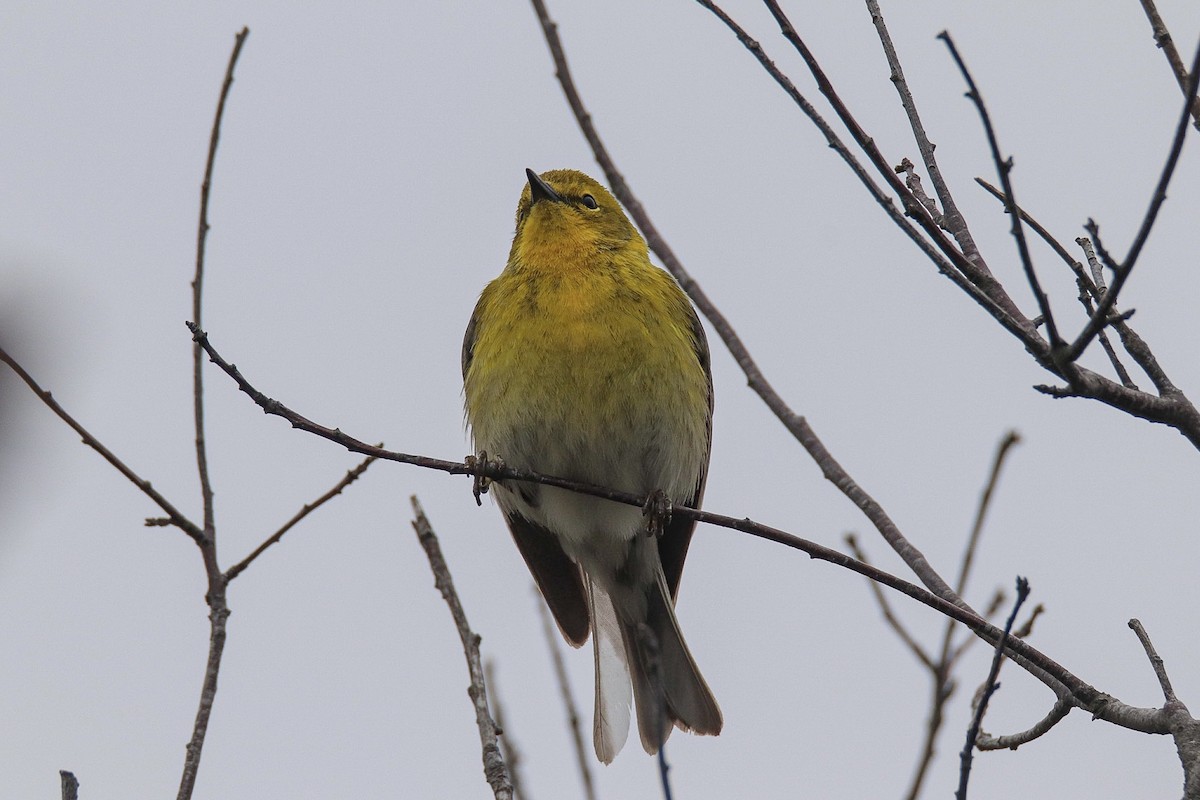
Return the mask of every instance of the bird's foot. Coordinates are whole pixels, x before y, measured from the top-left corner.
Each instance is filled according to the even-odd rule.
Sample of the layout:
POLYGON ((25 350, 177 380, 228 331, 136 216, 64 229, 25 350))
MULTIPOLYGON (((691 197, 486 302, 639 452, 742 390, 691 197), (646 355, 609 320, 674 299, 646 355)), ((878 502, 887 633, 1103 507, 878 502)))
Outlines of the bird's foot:
POLYGON ((643 515, 646 519, 646 533, 655 538, 662 536, 665 531, 666 525, 670 522, 673 505, 662 489, 657 489, 648 496, 643 508, 643 515))
MULTIPOLYGON (((470 470, 502 469, 506 466, 502 457, 498 455, 493 458, 489 459, 486 450, 482 450, 476 455, 467 455, 464 459, 465 464, 470 470)), ((481 495, 486 494, 494 480, 480 473, 475 472, 472 490, 477 505, 481 505, 481 495)))

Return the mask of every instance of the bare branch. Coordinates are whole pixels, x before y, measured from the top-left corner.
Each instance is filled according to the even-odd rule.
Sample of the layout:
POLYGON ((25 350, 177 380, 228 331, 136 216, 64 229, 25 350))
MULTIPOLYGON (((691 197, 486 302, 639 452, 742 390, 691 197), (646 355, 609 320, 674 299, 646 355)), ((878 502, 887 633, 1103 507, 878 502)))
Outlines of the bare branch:
POLYGON ((1128 624, 1141 642, 1154 671, 1165 699, 1161 713, 1166 719, 1168 730, 1175 742, 1178 754, 1185 773, 1185 800, 1200 798, 1200 722, 1192 717, 1185 704, 1176 696, 1166 671, 1164 661, 1158 654, 1141 622, 1132 618, 1128 624))
POLYGON ((448 606, 463 646, 471 682, 468 691, 474 707, 481 744, 484 774, 497 800, 513 800, 513 788, 497 739, 499 729, 489 712, 486 683, 479 652, 480 637, 471 630, 435 534, 415 494, 411 499, 414 516, 412 524, 421 545, 425 551, 438 589, 448 606))
MULTIPOLYGON (((203 530, 185 516, 147 481, 138 475, 76 420, 54 399, 49 391, 42 389, 29 373, 4 349, 0 347, 0 360, 9 366, 29 387, 39 399, 82 438, 83 443, 94 450, 139 489, 167 515, 168 523, 177 527, 199 544, 204 538, 203 530)), ((148 525, 161 525, 159 521, 146 520, 148 525)))
MULTIPOLYGON (((228 62, 213 123, 202 185, 197 238, 195 275, 192 284, 192 321, 198 325, 202 325, 202 295, 207 234, 209 229, 208 210, 212 180, 224 109, 234 78, 234 70, 249 31, 245 26, 235 37, 235 43, 228 62)), ((203 358, 199 345, 193 345, 194 418, 197 461, 202 494, 205 535, 211 537, 214 531, 213 493, 210 480, 207 461, 204 419, 203 390, 203 358)))
POLYGON ((964 553, 955 587, 959 595, 964 594, 980 536, 993 494, 1006 458, 1012 447, 1020 442, 1020 435, 1014 430, 1009 430, 1003 437, 997 447, 989 475, 980 499, 968 543, 964 553))
MULTIPOLYGON (((1093 300, 1099 301, 1103 295, 1102 274, 1089 277, 1083 267, 1053 235, 1018 205, 1009 202, 1002 191, 981 178, 976 177, 976 182, 1005 205, 1006 214, 1011 206, 1020 214, 1022 221, 1037 233, 1068 266, 1074 274, 1080 291, 1079 299, 1089 317, 1094 314, 1093 300)), ((1126 369, 1119 359, 1106 333, 1102 329, 1098 335, 1102 345, 1123 385, 1128 388, 1137 389, 1137 385, 1131 380, 1126 369)))
POLYGON ((535 602, 538 608, 546 641, 551 654, 555 673, 562 701, 567 714, 568 726, 572 738, 581 780, 583 785, 585 800, 596 800, 589 760, 582 733, 580 718, 561 653, 561 647, 558 634, 551 620, 549 612, 540 592, 534 585, 535 602))
MULTIPOLYGON (((1140 0, 1142 7, 1151 25, 1156 44, 1164 53, 1180 88, 1184 92, 1186 98, 1190 79, 1188 72, 1176 47, 1170 33, 1158 12, 1153 0, 1140 0)), ((1191 114, 1195 128, 1200 131, 1200 98, 1195 97, 1194 89, 1191 98, 1191 114)))
POLYGON ((1017 615, 1029 592, 1029 584, 1025 578, 1018 577, 1016 583, 1016 596, 1013 609, 1006 622, 1000 642, 996 646, 984 693, 975 710, 972 722, 968 730, 964 747, 960 755, 961 763, 959 784, 956 793, 956 800, 966 800, 969 777, 976 742, 990 698, 999 687, 996 680, 1005 652, 1004 646, 1008 640, 1017 615))
MULTIPOLYGON (((992 620, 1001 607, 1007 601, 1007 594, 1001 589, 996 589, 984 611, 984 619, 992 620)), ((960 644, 949 652, 948 665, 952 666, 960 660, 964 653, 981 640, 973 636, 966 636, 960 644)), ((1035 617, 1044 610, 1040 604, 1034 608, 1033 616, 1035 617)), ((1024 638, 1024 634, 1016 634, 1020 638, 1024 638)))
POLYGON ((1016 734, 994 737, 981 732, 976 738, 976 747, 982 751, 1009 749, 1015 750, 1020 746, 1036 739, 1048 732, 1059 722, 1066 717, 1073 706, 1067 699, 1061 698, 1056 701, 1051 710, 1044 718, 1028 730, 1016 734))
POLYGON ((899 96, 924 165, 944 210, 940 224, 953 235, 965 257, 986 272, 987 267, 978 248, 941 172, 935 156, 935 145, 929 141, 904 74, 899 58, 887 28, 878 0, 867 0, 866 4, 881 43, 891 74, 891 80, 899 96))
POLYGON ((240 562, 227 570, 224 577, 226 583, 230 582, 240 574, 256 559, 271 546, 279 542, 288 531, 307 516, 327 502, 337 496, 360 476, 377 458, 368 456, 364 461, 349 471, 337 484, 310 504, 306 504, 288 521, 240 562))
POLYGON ((1052 357, 1056 354, 1063 343, 1055 324, 1049 300, 1041 286, 1035 270, 1024 233, 1021 215, 1016 212, 1016 200, 1010 176, 1013 166, 1013 160, 1002 156, 995 131, 981 94, 978 89, 971 74, 947 31, 942 31, 938 36, 945 44, 968 86, 967 96, 975 105, 983 124, 990 151, 1004 190, 1006 207, 1012 219, 1012 234, 1016 242, 1020 258, 1027 280, 1036 299, 1042 317, 1045 323, 1052 357))
MULTIPOLYGON (((202 356, 200 347, 193 346, 194 415, 196 452, 203 504, 203 537, 197 540, 204 563, 208 586, 206 600, 210 608, 210 644, 197 712, 190 741, 187 747, 177 800, 190 800, 194 790, 208 725, 215 699, 229 613, 226 601, 226 581, 217 561, 217 546, 212 491, 207 463, 203 406, 202 356)), ((192 284, 193 298, 193 313, 196 324, 200 322, 206 236, 208 228, 207 211, 211 182, 224 107, 233 81, 234 70, 249 31, 245 26, 237 35, 227 66, 214 119, 202 187, 195 276, 192 284)))
MULTIPOLYGON (((1064 355, 1071 361, 1077 359, 1096 335, 1107 323, 1107 317, 1135 264, 1156 220, 1158 213, 1166 199, 1166 191, 1176 168, 1186 134, 1190 112, 1200 79, 1200 44, 1198 44, 1185 94, 1187 99, 1179 118, 1172 144, 1155 190, 1138 232, 1124 260, 1114 267, 1114 277, 1109 290, 1099 304, 1094 314, 1064 355)), ((1105 255, 1098 238, 1098 229, 1094 222, 1089 220, 1088 228, 1103 259, 1105 255)))
POLYGON ((1179 702, 1166 671, 1164 662, 1155 649, 1142 623, 1136 618, 1128 621, 1128 627, 1135 632, 1144 649, 1158 680, 1163 693, 1165 702, 1170 703, 1179 702))

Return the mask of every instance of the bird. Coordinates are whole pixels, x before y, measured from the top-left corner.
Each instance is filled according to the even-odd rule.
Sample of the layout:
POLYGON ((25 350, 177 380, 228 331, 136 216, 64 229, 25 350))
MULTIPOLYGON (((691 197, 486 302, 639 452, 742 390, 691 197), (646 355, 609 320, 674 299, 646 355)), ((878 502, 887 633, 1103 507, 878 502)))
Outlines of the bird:
POLYGON ((515 233, 505 269, 482 290, 469 322, 462 347, 465 417, 477 454, 505 465, 651 497, 650 525, 638 507, 533 482, 495 481, 490 487, 515 542, 566 641, 578 649, 592 636, 595 669, 594 750, 600 762, 611 764, 629 736, 631 698, 645 752, 657 753, 674 727, 704 735, 720 734, 723 716, 684 639, 673 609, 695 521, 682 515, 668 516, 671 505, 699 506, 704 492, 712 440, 713 390, 708 343, 696 311, 673 276, 650 262, 647 245, 612 194, 596 180, 577 170, 550 170, 539 175, 529 168, 516 213, 515 233))

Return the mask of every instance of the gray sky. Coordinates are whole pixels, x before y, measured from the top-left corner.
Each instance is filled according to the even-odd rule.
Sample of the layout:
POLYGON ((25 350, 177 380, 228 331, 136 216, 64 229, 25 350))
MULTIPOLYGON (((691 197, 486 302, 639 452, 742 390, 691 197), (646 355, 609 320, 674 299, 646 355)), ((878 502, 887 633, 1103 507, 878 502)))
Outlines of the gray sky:
MULTIPOLYGON (((407 452, 457 459, 468 451, 460 405, 459 342, 477 293, 504 265, 525 167, 598 170, 561 96, 536 20, 527 4, 60 4, 16 1, 0 6, 0 323, 6 345, 73 415, 187 513, 200 517, 192 444, 189 319, 199 185, 219 84, 236 30, 251 27, 227 111, 211 203, 205 323, 216 347, 265 392, 315 420, 407 452)), ((1200 707, 1199 456, 1179 434, 1082 400, 1053 401, 1029 389, 1050 377, 902 238, 796 109, 714 17, 691 3, 551 3, 581 90, 615 158, 669 243, 745 339, 774 385, 944 575, 953 574, 996 441, 1012 426, 1024 436, 997 493, 968 600, 977 604, 1025 574, 1047 610, 1031 641, 1089 683, 1131 704, 1160 704, 1158 687, 1126 620, 1144 620, 1184 700, 1200 707)), ((418 493, 438 533, 473 626, 483 636, 532 798, 576 796, 578 785, 529 577, 491 501, 476 509, 467 479, 380 463, 231 585, 229 639, 196 797, 486 797, 460 645, 409 524, 408 495, 418 493)), ((174 796, 196 705, 209 633, 198 550, 177 530, 141 526, 157 509, 22 388, 0 373, 0 798, 57 797, 57 769, 75 770, 87 800, 174 796)), ((727 719, 719 739, 673 736, 668 749, 677 797, 895 797, 907 786, 924 723, 929 681, 887 628, 858 576, 732 531, 699 528, 678 604, 682 627, 727 719)), ((1032 316, 1004 214, 970 179, 994 176, 978 120, 937 33, 948 27, 984 91, 1024 205, 1068 244, 1092 215, 1113 252, 1123 253, 1142 218, 1180 106, 1180 94, 1136 2, 884 5, 944 170, 994 271, 1032 316)), ((706 508, 762 521, 832 546, 859 530, 877 564, 908 575, 757 399, 713 336, 717 412, 706 508)), ((358 459, 261 413, 214 368, 205 371, 221 562, 231 566, 358 459)), ((1121 731, 1075 712, 1050 735, 1017 751, 979 755, 972 783, 977 797, 1178 797, 1181 776, 1171 740, 1121 731)), ((1177 384, 1200 400, 1200 338, 1196 334, 1200 148, 1193 130, 1166 207, 1122 302, 1177 384)), ((802 34, 889 159, 917 158, 864 7, 831 2, 790 9, 802 34)), ((926 797, 951 793, 971 694, 987 670, 982 646, 966 660, 926 797)), ((985 727, 998 734, 1027 728, 1051 707, 1050 691, 1009 665, 985 727)), ((603 798, 657 797, 655 764, 631 741, 613 766, 595 768, 603 798)), ((757 4, 728 5, 813 101, 820 95, 757 4)), ((1036 261, 1068 332, 1082 321, 1069 273, 1039 245, 1036 261)), ((1190 56, 1200 27, 1200 8, 1179 0, 1160 4, 1182 51, 1190 56)), ((925 642, 940 635, 941 618, 898 596, 899 614, 925 642)), ((590 725, 592 656, 567 652, 572 682, 590 725)), ((1097 347, 1083 361, 1105 369, 1097 347)))

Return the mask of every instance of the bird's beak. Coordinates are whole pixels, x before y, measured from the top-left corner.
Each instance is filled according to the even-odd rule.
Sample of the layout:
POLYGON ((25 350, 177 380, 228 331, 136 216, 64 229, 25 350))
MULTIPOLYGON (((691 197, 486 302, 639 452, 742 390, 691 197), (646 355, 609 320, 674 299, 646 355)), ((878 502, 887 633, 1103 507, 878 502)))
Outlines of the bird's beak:
POLYGON ((563 203, 563 198, 548 184, 538 175, 531 169, 526 168, 526 172, 531 192, 531 205, 543 200, 563 203))

